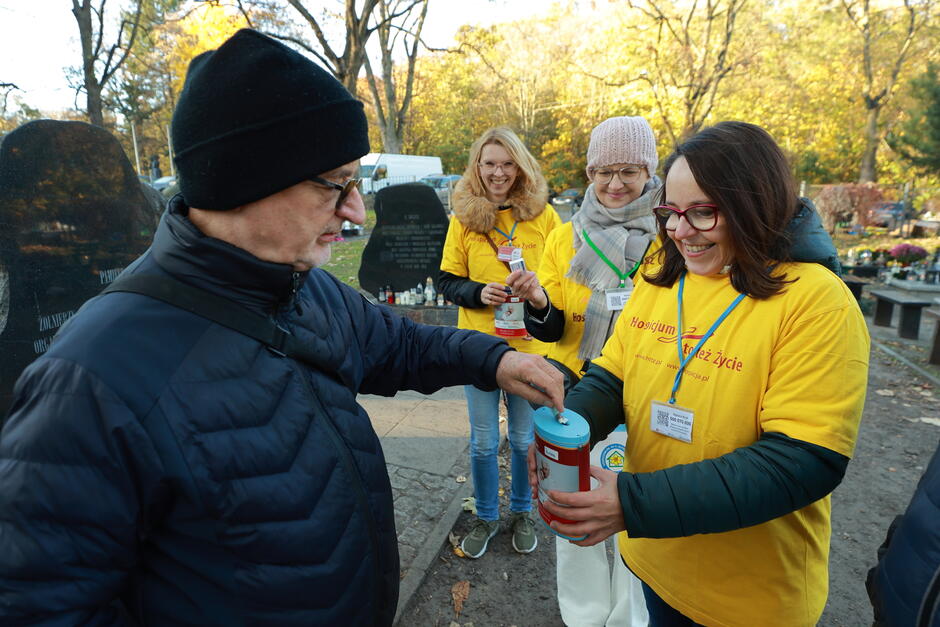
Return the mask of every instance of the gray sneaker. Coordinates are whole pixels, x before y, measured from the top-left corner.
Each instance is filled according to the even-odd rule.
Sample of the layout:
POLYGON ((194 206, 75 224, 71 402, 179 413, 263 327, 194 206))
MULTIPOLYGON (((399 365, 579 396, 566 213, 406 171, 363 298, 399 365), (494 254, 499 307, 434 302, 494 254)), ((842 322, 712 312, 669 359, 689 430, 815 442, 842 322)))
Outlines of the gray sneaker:
POLYGON ((538 544, 537 537, 535 533, 535 524, 529 517, 528 512, 516 512, 511 515, 509 522, 509 526, 512 531, 512 544, 514 549, 519 553, 526 554, 534 551, 538 544))
POLYGON ((489 540, 499 531, 499 521, 487 521, 478 518, 471 530, 464 538, 461 543, 461 549, 467 557, 475 559, 480 557, 486 552, 489 540))

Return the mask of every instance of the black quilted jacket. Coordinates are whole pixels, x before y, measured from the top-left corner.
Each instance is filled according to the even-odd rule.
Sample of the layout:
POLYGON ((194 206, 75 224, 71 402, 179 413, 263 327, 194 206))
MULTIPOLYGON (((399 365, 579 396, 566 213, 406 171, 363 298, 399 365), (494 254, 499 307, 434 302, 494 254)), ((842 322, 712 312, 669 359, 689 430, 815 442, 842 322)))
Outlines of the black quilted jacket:
POLYGON ((110 293, 91 300, 61 329, 51 349, 29 367, 18 382, 11 413, 0 438, 0 624, 109 625, 390 625, 398 602, 399 565, 391 491, 379 439, 355 396, 359 392, 388 395, 406 389, 430 392, 444 386, 470 383, 493 390, 496 365, 508 346, 489 336, 448 328, 417 325, 367 301, 322 270, 300 275, 288 266, 264 262, 224 242, 203 236, 186 218, 187 209, 177 197, 163 219, 151 249, 125 272, 165 273, 274 317, 322 357, 317 368, 278 356, 251 339, 202 318, 138 294, 110 293))

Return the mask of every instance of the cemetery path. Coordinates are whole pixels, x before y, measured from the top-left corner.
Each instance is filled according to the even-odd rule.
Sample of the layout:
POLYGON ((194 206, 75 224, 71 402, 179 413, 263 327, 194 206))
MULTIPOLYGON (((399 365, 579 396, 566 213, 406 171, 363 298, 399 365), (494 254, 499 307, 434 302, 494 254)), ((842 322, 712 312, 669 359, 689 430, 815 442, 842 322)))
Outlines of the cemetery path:
MULTIPOLYGON (((867 400, 856 451, 845 478, 832 497, 833 517, 829 599, 819 625, 829 627, 858 627, 872 624, 871 611, 864 584, 867 571, 874 563, 877 550, 894 515, 902 513, 940 438, 940 390, 934 383, 920 377, 873 346, 867 400)), ((554 538, 543 525, 537 525, 539 545, 534 553, 523 556, 514 553, 508 533, 502 532, 494 538, 487 553, 478 561, 457 557, 446 541, 429 568, 425 579, 403 611, 397 624, 402 627, 451 627, 453 621, 461 627, 536 626, 550 627, 563 625, 556 603, 554 538), (462 581, 470 585, 459 616, 455 616, 454 595, 461 597, 462 581)), ((472 517, 463 512, 454 526, 453 533, 458 539, 467 531, 472 517)))

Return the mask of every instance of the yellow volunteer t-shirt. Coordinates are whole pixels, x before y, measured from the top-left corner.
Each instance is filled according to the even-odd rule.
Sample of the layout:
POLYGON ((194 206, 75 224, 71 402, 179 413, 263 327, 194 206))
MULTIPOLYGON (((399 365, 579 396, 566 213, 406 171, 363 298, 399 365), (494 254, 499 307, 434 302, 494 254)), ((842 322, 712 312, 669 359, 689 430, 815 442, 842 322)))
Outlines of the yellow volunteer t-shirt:
MULTIPOLYGON (((441 270, 482 283, 498 282, 504 284, 509 272, 507 265, 499 259, 483 234, 471 231, 452 216, 442 254, 441 270)), ((510 210, 498 211, 496 226, 489 234, 496 246, 509 245, 509 238, 499 232, 513 235, 512 245, 522 250, 522 255, 528 269, 534 271, 538 269, 549 233, 561 223, 558 213, 549 205, 536 219, 515 223, 510 210)), ((458 308, 458 328, 475 330, 495 336, 494 308, 489 306, 480 308, 458 308)), ((514 348, 522 352, 542 354, 547 353, 548 345, 537 340, 518 338, 504 338, 514 348)))
MULTIPOLYGON (((586 310, 592 293, 591 289, 567 277, 571 263, 576 253, 573 242, 573 225, 568 222, 553 230, 549 236, 543 257, 537 273, 540 283, 548 294, 553 307, 564 311, 565 321, 563 335, 557 342, 549 344, 547 356, 560 362, 579 375, 585 361, 577 358, 584 331, 586 310)), ((642 272, 650 273, 659 265, 658 256, 653 254, 661 248, 660 239, 656 238, 650 245, 647 251, 647 258, 638 275, 642 272)))
MULTIPOLYGON (((852 456, 865 396, 869 350, 869 335, 857 303, 841 280, 819 264, 782 263, 777 270, 799 280, 767 300, 743 299, 686 367, 675 404, 694 411, 691 444, 651 431, 650 401, 667 401, 677 370, 677 282, 670 288, 659 288, 640 280, 597 364, 624 381, 623 400, 628 432, 627 472, 646 472, 717 457, 755 442, 763 432, 776 432, 852 456)), ((759 525, 729 532, 668 539, 627 538, 622 534, 619 548, 631 569, 675 609, 704 625, 793 627, 816 624, 827 598, 830 525, 830 500, 828 496, 800 510, 759 525)), ((727 277, 686 275, 683 303, 682 349, 689 351, 737 295, 727 277)))
POLYGON ((584 330, 585 311, 592 293, 591 289, 566 277, 575 253, 573 245, 573 225, 569 222, 561 225, 549 235, 544 254, 537 273, 539 281, 549 296, 553 307, 564 311, 564 329, 562 337, 556 342, 549 344, 547 356, 562 363, 579 376, 584 362, 577 357, 584 330))

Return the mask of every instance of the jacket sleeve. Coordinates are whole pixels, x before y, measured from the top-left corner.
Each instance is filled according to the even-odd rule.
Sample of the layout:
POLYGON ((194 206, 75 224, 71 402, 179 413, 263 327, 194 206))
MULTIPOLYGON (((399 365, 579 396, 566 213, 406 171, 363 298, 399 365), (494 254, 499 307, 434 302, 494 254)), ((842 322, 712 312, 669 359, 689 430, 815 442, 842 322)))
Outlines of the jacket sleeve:
POLYGON ((814 205, 809 198, 800 198, 800 206, 796 214, 788 225, 786 230, 791 241, 790 252, 791 259, 798 262, 819 263, 841 277, 842 270, 835 247, 829 234, 824 227, 814 205))
POLYGON ((161 466, 150 440, 129 408, 94 376, 67 361, 46 358, 30 366, 18 382, 9 418, 0 437, 0 625, 122 625, 125 614, 118 600, 137 561, 138 524, 148 513, 142 496, 155 482, 161 466))
MULTIPOLYGON (((768 432, 753 444, 716 458, 645 473, 622 472, 618 477, 618 489, 628 534, 632 537, 676 537, 728 531, 762 523, 804 507, 828 494, 842 481, 849 458, 831 450, 778 433, 768 432)), ((585 418, 590 426, 592 447, 625 421, 622 403, 623 382, 598 365, 592 364, 583 378, 566 397, 565 405, 585 418)))
POLYGON ((730 531, 762 523, 802 508, 829 494, 841 481, 850 459, 831 450, 778 433, 767 432, 756 442, 716 458, 672 467, 649 473, 621 473, 618 477, 618 487, 627 530, 630 537, 664 538, 730 531))
POLYGON ((363 362, 363 376, 359 392, 391 396, 402 390, 414 390, 424 393, 431 393, 443 387, 470 384, 486 390, 496 389, 496 372, 500 359, 510 348, 504 340, 474 331, 420 324, 398 315, 386 306, 372 304, 346 287, 348 298, 355 298, 359 311, 354 313, 358 320, 353 324, 363 362))
POLYGON ((619 426, 625 424, 625 416, 623 406, 623 381, 602 367, 591 363, 585 374, 565 398, 565 407, 574 411, 586 419, 590 427, 591 446, 605 439, 619 426))
POLYGON ((548 305, 542 310, 536 310, 532 308, 530 302, 526 302, 524 308, 524 321, 527 331, 534 337, 543 342, 556 342, 561 339, 564 332, 565 322, 565 316, 563 311, 554 307, 549 299, 548 305))
POLYGON ((481 308, 485 306, 482 301, 482 291, 485 285, 483 284, 442 270, 439 274, 438 279, 438 287, 446 299, 454 303, 459 306, 469 308, 481 308))

